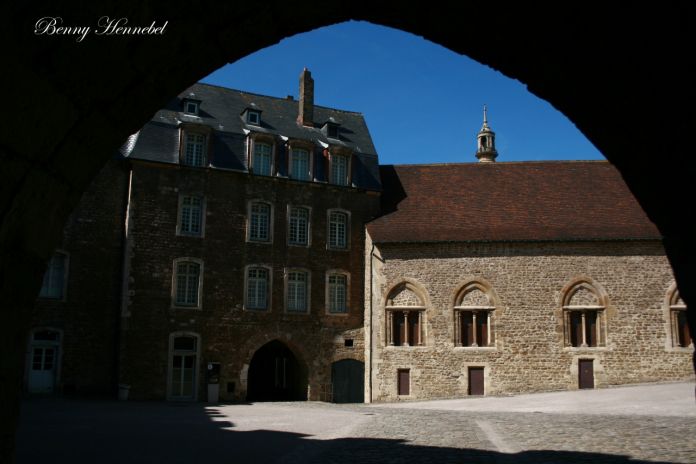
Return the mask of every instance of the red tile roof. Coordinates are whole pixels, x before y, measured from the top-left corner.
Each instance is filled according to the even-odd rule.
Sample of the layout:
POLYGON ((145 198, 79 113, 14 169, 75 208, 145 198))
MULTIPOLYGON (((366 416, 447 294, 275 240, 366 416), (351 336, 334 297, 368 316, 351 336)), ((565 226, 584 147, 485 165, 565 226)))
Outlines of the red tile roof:
POLYGON ((606 161, 555 161, 551 162, 526 162, 380 166, 383 187, 382 206, 384 215, 370 222, 367 229, 374 242, 492 241, 658 239, 662 237, 628 189, 618 171, 606 161))

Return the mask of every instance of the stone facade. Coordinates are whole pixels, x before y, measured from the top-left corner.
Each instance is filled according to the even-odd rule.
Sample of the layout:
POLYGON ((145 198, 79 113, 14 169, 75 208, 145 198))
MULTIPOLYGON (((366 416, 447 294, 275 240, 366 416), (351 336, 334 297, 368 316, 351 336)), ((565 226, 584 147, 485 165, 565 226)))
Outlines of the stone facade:
MULTIPOLYGON (((674 289, 672 272, 659 241, 633 242, 405 244, 377 244, 372 258, 367 254, 367 273, 372 266, 371 324, 366 322, 367 337, 372 339, 372 372, 366 397, 379 401, 462 397, 469 393, 468 367, 483 367, 485 395, 578 389, 578 359, 593 360, 595 387, 655 381, 692 379, 690 360, 693 348, 674 347, 669 319, 669 299, 674 289), (455 305, 458 291, 472 283, 478 283, 492 295, 491 346, 455 346, 455 305), (388 298, 402 283, 408 283, 425 305, 422 346, 391 346, 388 338, 388 298), (598 347, 574 347, 565 342, 564 300, 568 295, 573 306, 602 304, 606 340, 598 347), (410 396, 400 396, 397 392, 397 373, 399 369, 410 369, 410 396), (577 282, 589 283, 599 296, 584 288, 569 296, 577 282)), ((486 301, 478 300, 474 305, 488 305, 486 301)), ((373 246, 368 236, 366 251, 373 246)))
POLYGON ((469 367, 483 367, 485 395, 498 395, 579 388, 578 360, 593 360, 595 387, 644 382, 693 379, 690 363, 693 347, 676 347, 670 325, 669 303, 674 290, 674 278, 660 241, 637 241, 505 243, 379 243, 374 246, 368 234, 366 249, 366 273, 372 277, 366 281, 366 334, 372 345, 366 356, 371 365, 367 367, 366 398, 381 401, 461 397, 469 394, 469 367), (405 282, 423 305, 422 346, 392 346, 389 338, 389 305, 415 304, 393 295, 405 282), (490 346, 458 346, 456 305, 490 308, 490 346), (566 310, 583 307, 599 309, 597 346, 570 346, 566 310), (410 395, 398 395, 398 371, 409 369, 410 395), (477 290, 459 298, 462 289, 473 285, 477 290))

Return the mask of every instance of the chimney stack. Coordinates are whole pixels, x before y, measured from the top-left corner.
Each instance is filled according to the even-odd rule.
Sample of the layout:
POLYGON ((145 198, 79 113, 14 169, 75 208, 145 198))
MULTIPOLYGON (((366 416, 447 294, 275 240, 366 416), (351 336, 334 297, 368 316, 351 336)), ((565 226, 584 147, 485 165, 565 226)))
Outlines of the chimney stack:
POLYGON ((300 76, 299 105, 298 124, 313 127, 314 88, 314 81, 309 70, 305 67, 300 76))

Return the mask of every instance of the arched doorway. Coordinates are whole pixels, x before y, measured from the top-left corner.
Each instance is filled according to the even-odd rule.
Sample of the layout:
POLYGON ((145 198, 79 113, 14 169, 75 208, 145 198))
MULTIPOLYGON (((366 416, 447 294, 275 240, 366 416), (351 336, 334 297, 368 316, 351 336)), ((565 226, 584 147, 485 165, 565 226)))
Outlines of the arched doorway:
POLYGON ((364 363, 353 359, 343 359, 333 363, 331 371, 332 373, 332 397, 334 403, 360 403, 364 402, 364 363))
POLYGON ((288 347, 280 341, 275 340, 266 344, 257 350, 253 356, 249 365, 247 399, 249 401, 303 401, 307 399, 307 370, 288 347))
POLYGON ((59 369, 59 359, 61 340, 61 335, 59 331, 53 329, 41 328, 33 331, 31 337, 28 360, 27 390, 31 393, 53 393, 56 387, 59 369))

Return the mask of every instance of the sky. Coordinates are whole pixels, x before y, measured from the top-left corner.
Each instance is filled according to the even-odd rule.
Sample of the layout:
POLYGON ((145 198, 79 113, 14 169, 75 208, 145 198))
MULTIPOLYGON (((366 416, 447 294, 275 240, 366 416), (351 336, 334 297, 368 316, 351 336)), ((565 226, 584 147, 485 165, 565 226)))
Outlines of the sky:
POLYGON ((412 34, 363 22, 351 21, 294 36, 223 67, 201 80, 205 83, 282 98, 292 94, 297 100, 300 74, 304 66, 310 70, 315 82, 315 105, 360 112, 364 115, 382 164, 401 164, 475 162, 476 136, 481 127, 483 105, 487 104, 489 125, 496 132, 497 161, 605 159, 602 155, 568 119, 549 104, 528 92, 523 84, 473 60, 412 34))

